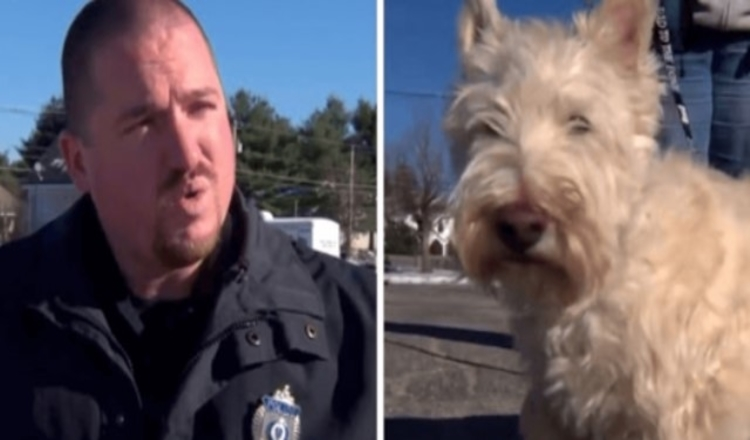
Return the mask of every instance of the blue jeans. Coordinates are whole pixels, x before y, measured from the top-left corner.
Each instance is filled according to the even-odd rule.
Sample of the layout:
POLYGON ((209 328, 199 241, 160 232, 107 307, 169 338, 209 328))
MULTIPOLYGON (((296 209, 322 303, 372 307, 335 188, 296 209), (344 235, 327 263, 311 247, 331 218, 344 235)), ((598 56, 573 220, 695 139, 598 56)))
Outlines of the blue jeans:
POLYGON ((732 34, 701 30, 690 35, 693 44, 689 44, 685 52, 675 54, 680 89, 686 106, 693 136, 693 146, 688 146, 683 127, 680 123, 671 91, 663 98, 664 110, 664 121, 659 141, 664 148, 690 148, 697 159, 734 176, 750 170, 750 33, 732 34))

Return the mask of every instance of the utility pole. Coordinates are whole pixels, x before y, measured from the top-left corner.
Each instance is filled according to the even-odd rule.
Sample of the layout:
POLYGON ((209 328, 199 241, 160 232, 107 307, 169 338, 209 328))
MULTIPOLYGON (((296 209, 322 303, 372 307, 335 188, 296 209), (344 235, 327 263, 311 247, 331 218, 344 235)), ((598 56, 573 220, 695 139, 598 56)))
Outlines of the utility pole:
POLYGON ((352 256, 354 252, 353 240, 354 200, 354 183, 355 161, 355 148, 356 142, 350 142, 350 172, 349 193, 348 236, 349 255, 352 256))
POLYGON ((233 135, 234 139, 236 153, 237 155, 241 154, 243 150, 243 146, 240 140, 239 135, 239 128, 236 119, 237 118, 231 117, 233 135))

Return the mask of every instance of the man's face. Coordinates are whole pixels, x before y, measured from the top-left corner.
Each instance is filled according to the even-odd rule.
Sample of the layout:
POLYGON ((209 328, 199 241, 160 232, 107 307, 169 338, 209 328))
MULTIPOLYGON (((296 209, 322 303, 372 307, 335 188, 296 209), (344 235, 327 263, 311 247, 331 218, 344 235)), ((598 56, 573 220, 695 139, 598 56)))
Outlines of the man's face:
POLYGON ((133 257, 155 262, 166 268, 178 268, 198 262, 213 250, 228 209, 234 185, 235 160, 232 134, 220 81, 209 50, 198 28, 186 19, 138 34, 119 37, 103 45, 94 56, 92 74, 96 96, 87 124, 86 146, 80 150, 85 170, 84 186, 92 195, 105 230, 113 241, 119 241, 133 257))

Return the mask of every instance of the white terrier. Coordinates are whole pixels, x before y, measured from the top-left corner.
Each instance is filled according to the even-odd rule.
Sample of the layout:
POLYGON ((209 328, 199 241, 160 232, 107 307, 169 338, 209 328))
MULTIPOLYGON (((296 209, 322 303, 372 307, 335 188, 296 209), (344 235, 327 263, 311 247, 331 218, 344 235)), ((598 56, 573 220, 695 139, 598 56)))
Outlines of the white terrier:
POLYGON ((463 172, 453 195, 454 242, 467 275, 485 287, 499 284, 517 315, 515 334, 518 347, 528 361, 532 386, 522 414, 522 431, 527 439, 750 440, 750 182, 733 180, 675 153, 658 158, 655 137, 661 118, 658 62, 650 51, 656 0, 605 0, 593 11, 576 15, 572 26, 546 21, 513 22, 500 14, 493 0, 466 0, 459 22, 459 48, 463 74, 445 120, 455 165, 463 172))

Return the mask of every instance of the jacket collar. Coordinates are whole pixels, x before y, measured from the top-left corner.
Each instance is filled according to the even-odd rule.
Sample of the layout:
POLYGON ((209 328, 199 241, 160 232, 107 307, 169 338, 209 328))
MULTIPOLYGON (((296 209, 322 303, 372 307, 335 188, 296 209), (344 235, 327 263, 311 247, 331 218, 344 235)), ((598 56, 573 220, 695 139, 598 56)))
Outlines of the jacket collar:
MULTIPOLYGON (((311 275, 299 258, 290 238, 285 233, 266 223, 252 200, 246 201, 239 190, 235 190, 230 208, 230 214, 236 227, 242 228, 243 243, 239 247, 239 256, 226 273, 226 282, 215 311, 215 320, 218 324, 282 310, 310 315, 323 319, 325 312, 321 295, 311 275)), ((68 210, 37 233, 40 246, 39 264, 44 274, 38 277, 31 306, 41 311, 50 311, 49 305, 54 304, 78 315, 84 315, 100 324, 106 325, 106 321, 94 293, 95 286, 82 263, 86 240, 98 239, 97 234, 86 231, 86 215, 96 218, 94 205, 89 195, 84 195, 68 210)))
POLYGON ((306 315, 322 321, 326 315, 321 293, 307 268, 300 259, 291 239, 287 234, 267 223, 263 218, 253 200, 245 200, 237 190, 230 209, 238 226, 243 230, 244 242, 240 248, 239 257, 236 263, 230 270, 224 290, 216 305, 213 318, 209 325, 207 337, 220 331, 229 323, 236 323, 282 313, 290 313, 306 315))

